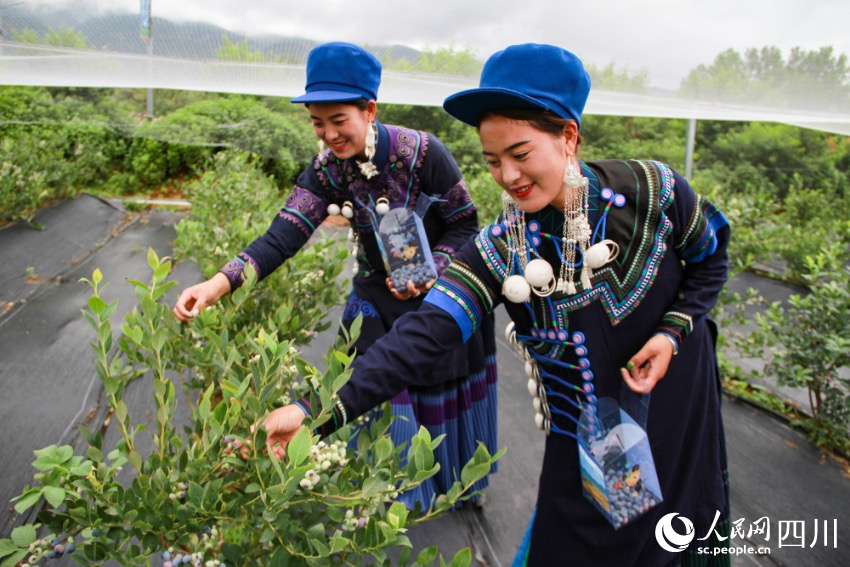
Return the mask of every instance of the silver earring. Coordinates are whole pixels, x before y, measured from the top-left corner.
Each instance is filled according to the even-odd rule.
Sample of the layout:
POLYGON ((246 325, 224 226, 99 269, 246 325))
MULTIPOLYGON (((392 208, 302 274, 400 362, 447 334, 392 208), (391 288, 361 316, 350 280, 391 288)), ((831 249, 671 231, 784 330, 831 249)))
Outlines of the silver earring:
POLYGON ((358 162, 358 166, 363 176, 369 179, 377 175, 378 171, 372 160, 375 156, 378 133, 376 124, 372 121, 367 129, 365 149, 366 162, 358 162))
POLYGON ((318 153, 320 156, 325 153, 326 149, 326 147, 322 139, 318 139, 317 143, 318 153))

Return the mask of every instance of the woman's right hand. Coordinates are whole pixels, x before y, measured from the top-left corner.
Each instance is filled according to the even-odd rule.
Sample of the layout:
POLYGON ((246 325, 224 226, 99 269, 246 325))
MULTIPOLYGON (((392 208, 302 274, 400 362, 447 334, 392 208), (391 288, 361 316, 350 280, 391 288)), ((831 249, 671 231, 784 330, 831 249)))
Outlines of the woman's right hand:
POLYGON ((286 447, 302 426, 302 423, 306 416, 303 410, 295 404, 291 404, 272 411, 266 418, 263 425, 267 431, 267 448, 269 452, 279 459, 283 459, 286 454, 286 447))
POLYGON ((218 301, 223 295, 231 290, 230 281, 223 273, 219 272, 208 280, 185 289, 179 297, 173 310, 173 312, 180 321, 185 323, 191 321, 201 310, 218 301))

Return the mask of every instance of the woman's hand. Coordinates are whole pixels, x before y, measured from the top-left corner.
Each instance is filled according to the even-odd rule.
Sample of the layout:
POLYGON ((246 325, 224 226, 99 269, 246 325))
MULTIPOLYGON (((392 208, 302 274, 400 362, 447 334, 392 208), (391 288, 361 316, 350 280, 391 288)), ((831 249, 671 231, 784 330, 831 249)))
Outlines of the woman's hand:
POLYGON ((306 416, 303 410, 295 404, 291 404, 272 411, 266 418, 263 425, 267 431, 267 448, 270 454, 274 454, 278 459, 282 459, 286 454, 286 447, 302 426, 302 423, 306 416))
POLYGON ((665 376, 674 351, 673 343, 665 335, 657 334, 648 340, 641 350, 630 359, 627 368, 621 369, 622 377, 631 390, 639 394, 647 394, 651 392, 659 380, 665 376))
POLYGON ((213 277, 206 281, 195 285, 183 290, 176 303, 173 312, 180 321, 185 323, 190 321, 195 316, 203 309, 219 300, 223 295, 231 290, 230 282, 224 274, 218 272, 213 277))
POLYGON ((392 282, 391 278, 386 278, 386 285, 391 293, 397 300, 404 301, 417 297, 431 289, 437 280, 435 279, 430 280, 420 287, 415 286, 412 281, 408 280, 406 289, 400 291, 395 288, 392 282))

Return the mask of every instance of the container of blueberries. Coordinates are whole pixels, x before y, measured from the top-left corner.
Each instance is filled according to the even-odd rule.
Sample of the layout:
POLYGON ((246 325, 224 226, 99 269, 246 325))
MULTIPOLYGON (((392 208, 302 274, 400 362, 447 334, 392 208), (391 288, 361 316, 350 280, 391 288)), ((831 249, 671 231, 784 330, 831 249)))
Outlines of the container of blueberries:
POLYGON ((586 498, 605 516, 615 529, 625 526, 644 514, 663 500, 645 427, 649 396, 637 396, 629 391, 619 403, 612 398, 601 398, 594 404, 583 404, 577 433, 583 492, 586 498))
POLYGON ((400 291, 406 288, 408 281, 412 281, 415 286, 420 287, 437 277, 437 273, 432 254, 420 215, 406 208, 400 207, 389 211, 381 217, 378 228, 378 241, 387 271, 395 288, 400 291))

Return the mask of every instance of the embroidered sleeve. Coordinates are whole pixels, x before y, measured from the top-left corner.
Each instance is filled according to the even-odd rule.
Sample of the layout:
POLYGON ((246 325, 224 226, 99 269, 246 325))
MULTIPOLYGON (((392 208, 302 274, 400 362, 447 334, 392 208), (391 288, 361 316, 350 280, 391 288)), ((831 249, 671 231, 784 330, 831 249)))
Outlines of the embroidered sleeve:
POLYGON ((730 228, 726 219, 720 211, 706 199, 696 194, 687 181, 679 173, 673 172, 674 195, 665 213, 673 225, 673 250, 684 264, 684 271, 677 298, 670 307, 657 328, 657 332, 669 336, 681 347, 692 328, 693 320, 708 314, 715 304, 719 294, 728 277, 728 266, 727 247, 730 236, 730 228))
POLYGON ((423 139, 427 139, 427 151, 423 159, 421 174, 421 191, 441 200, 432 205, 433 210, 443 222, 445 227, 438 241, 430 243, 438 275, 443 273, 458 252, 478 231, 478 220, 477 211, 469 194, 459 168, 454 159, 439 139, 423 132, 423 139))
POLYGON ((233 291, 241 286, 244 280, 244 267, 248 262, 257 271, 258 280, 267 276, 298 251, 308 240, 314 231, 327 215, 327 203, 324 197, 325 191, 321 182, 313 169, 307 169, 300 175, 296 184, 288 196, 284 205, 265 233, 256 239, 238 255, 218 271, 227 276, 233 291))
POLYGON ((464 342, 470 338, 477 328, 480 321, 495 308, 496 296, 483 280, 465 263, 459 259, 449 266, 425 298, 425 303, 433 304, 450 314, 460 328, 464 342))

